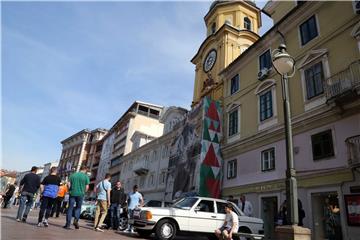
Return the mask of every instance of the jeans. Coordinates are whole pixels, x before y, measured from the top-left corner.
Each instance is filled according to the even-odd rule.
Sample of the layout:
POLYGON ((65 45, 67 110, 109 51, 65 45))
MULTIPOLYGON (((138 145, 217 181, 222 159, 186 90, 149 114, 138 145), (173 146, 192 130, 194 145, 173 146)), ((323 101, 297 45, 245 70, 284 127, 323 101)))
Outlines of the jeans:
POLYGON ((81 196, 70 196, 69 199, 69 204, 67 212, 66 221, 66 226, 70 226, 73 213, 74 205, 76 202, 75 211, 75 220, 78 221, 80 217, 81 205, 82 207, 83 199, 85 197, 81 196))
MULTIPOLYGON (((133 215, 134 209, 128 209, 128 219, 131 220, 133 219, 133 215)), ((133 224, 130 224, 129 222, 128 226, 128 230, 133 230, 133 224)))
POLYGON ((47 220, 49 217, 52 209, 53 203, 54 205, 55 199, 53 198, 47 197, 43 197, 41 202, 39 214, 38 221, 38 223, 41 223, 43 219, 45 212, 45 219, 47 220))
POLYGON ((33 204, 33 200, 34 194, 26 192, 22 192, 20 197, 20 205, 17 214, 17 219, 25 218, 26 219, 28 215, 33 204), (26 204, 26 208, 25 206, 26 204))
POLYGON ((60 212, 62 212, 62 204, 64 197, 57 197, 53 205, 52 212, 51 211, 51 216, 52 218, 56 211, 56 217, 59 217, 60 212))
POLYGON ((112 203, 110 207, 110 225, 113 229, 117 229, 119 225, 120 215, 121 206, 120 204, 112 203))

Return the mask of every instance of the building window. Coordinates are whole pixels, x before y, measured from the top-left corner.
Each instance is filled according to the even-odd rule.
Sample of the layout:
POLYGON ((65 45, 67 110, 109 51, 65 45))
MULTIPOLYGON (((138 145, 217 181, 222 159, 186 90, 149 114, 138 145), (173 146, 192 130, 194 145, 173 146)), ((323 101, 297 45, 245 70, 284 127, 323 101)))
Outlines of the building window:
POLYGON ((239 74, 235 75, 231 80, 231 94, 233 94, 239 90, 239 74))
POLYGON ((312 147, 313 157, 314 160, 318 160, 334 156, 334 152, 332 136, 332 132, 331 130, 327 130, 327 131, 322 132, 311 136, 312 147))
POLYGON ((272 67, 271 56, 270 49, 269 49, 261 55, 259 56, 259 60, 260 70, 262 70, 266 68, 266 69, 270 69, 272 67))
POLYGON ((310 99, 317 96, 322 94, 324 91, 323 87, 324 75, 322 64, 321 62, 318 63, 308 68, 304 71, 306 85, 307 95, 307 99, 310 99))
POLYGON ((301 41, 302 45, 304 45, 313 39, 318 36, 318 32, 317 27, 315 15, 311 17, 307 20, 307 21, 300 25, 300 29, 301 41))
POLYGON ((227 163, 227 178, 229 179, 236 178, 237 172, 237 162, 236 160, 232 160, 227 163))
POLYGON ((238 133, 238 109, 237 109, 233 110, 233 111, 229 113, 229 136, 231 136, 237 133, 238 133))
POLYGON ((162 172, 159 177, 160 179, 160 184, 164 184, 166 179, 166 173, 164 172, 162 172))
POLYGON ((214 23, 216 22, 212 23, 211 28, 211 34, 214 34, 216 31, 216 23, 214 23))
POLYGON ((251 20, 247 17, 245 17, 244 20, 244 28, 248 30, 251 30, 251 20))
POLYGON ((272 117, 273 116, 272 99, 272 95, 271 90, 269 90, 261 95, 260 96, 260 121, 263 121, 272 117))
POLYGON ((264 171, 274 170, 275 168, 275 149, 273 148, 269 149, 268 149, 261 152, 261 170, 264 171))

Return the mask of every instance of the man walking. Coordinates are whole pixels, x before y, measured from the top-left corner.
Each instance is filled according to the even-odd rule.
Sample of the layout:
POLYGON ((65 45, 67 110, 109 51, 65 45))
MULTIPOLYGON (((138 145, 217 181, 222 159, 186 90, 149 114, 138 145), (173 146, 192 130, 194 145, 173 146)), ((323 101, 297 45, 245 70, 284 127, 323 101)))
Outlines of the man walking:
POLYGON ((240 200, 239 207, 246 216, 252 217, 253 209, 252 204, 248 201, 246 200, 245 195, 241 195, 240 198, 240 200))
MULTIPOLYGON (((134 209, 139 207, 143 205, 143 199, 142 195, 138 192, 138 186, 134 184, 133 191, 131 194, 129 194, 128 200, 129 198, 128 211, 129 220, 132 219, 133 219, 133 213, 134 209)), ((129 223, 127 231, 128 232, 134 233, 133 226, 133 225, 129 223)))
POLYGON ((87 168, 86 166, 82 166, 79 172, 74 173, 70 176, 68 184, 70 190, 69 193, 69 204, 67 212, 66 221, 66 225, 62 228, 69 229, 70 229, 70 226, 72 218, 74 206, 75 202, 76 203, 75 210, 75 218, 73 223, 76 229, 79 229, 79 225, 78 220, 79 222, 81 208, 84 196, 86 191, 88 191, 90 181, 88 175, 86 174, 87 168))
POLYGON ((118 228, 121 211, 124 206, 125 206, 126 202, 126 194, 125 194, 120 181, 118 181, 117 183, 116 181, 116 185, 112 190, 110 196, 111 201, 110 210, 110 226, 115 230, 118 228))
POLYGON ((40 186, 40 193, 42 196, 38 220, 38 227, 42 227, 42 223, 45 227, 48 227, 48 219, 50 215, 52 208, 53 205, 57 196, 60 183, 61 183, 61 178, 56 175, 57 173, 57 168, 53 166, 50 170, 50 175, 46 176, 42 182, 40 186), (43 221, 44 214, 45 212, 45 218, 43 221))
POLYGON ((57 197, 53 206, 51 214, 51 217, 53 217, 56 211, 56 218, 58 218, 60 213, 61 211, 62 213, 62 204, 64 199, 65 193, 66 195, 67 189, 66 185, 63 181, 60 185, 57 195, 57 197))
POLYGON ((36 173, 38 169, 37 167, 33 166, 30 173, 26 174, 20 183, 20 187, 22 187, 21 191, 20 200, 20 205, 17 214, 16 220, 19 222, 20 220, 24 222, 26 222, 27 217, 29 213, 31 206, 32 208, 34 195, 36 193, 40 186, 40 178, 36 173))
POLYGON ((109 181, 111 177, 111 175, 109 174, 105 174, 105 179, 97 184, 96 189, 97 196, 97 200, 94 225, 94 230, 97 231, 103 232, 104 231, 100 228, 104 221, 107 214, 108 208, 110 205, 110 200, 111 184, 109 181))

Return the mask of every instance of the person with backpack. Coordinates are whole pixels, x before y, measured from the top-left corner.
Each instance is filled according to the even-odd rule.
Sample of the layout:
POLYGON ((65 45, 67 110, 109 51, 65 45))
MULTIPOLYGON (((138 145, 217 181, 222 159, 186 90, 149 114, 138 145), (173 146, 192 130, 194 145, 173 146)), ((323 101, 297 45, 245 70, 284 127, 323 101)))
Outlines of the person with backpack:
POLYGON ((97 199, 95 217, 94 226, 94 230, 97 231, 102 232, 104 231, 100 228, 104 221, 106 217, 108 209, 110 205, 110 200, 111 184, 109 181, 111 177, 111 175, 110 174, 106 174, 104 180, 98 183, 96 187, 97 199))
POLYGON ((48 228, 48 219, 51 213, 52 209, 52 207, 56 199, 61 181, 60 177, 58 176, 57 175, 57 168, 53 166, 50 170, 50 175, 46 176, 42 182, 40 186, 40 190, 41 202, 38 220, 38 227, 41 227, 43 225, 48 228), (45 213, 45 219, 43 219, 44 215, 45 213))

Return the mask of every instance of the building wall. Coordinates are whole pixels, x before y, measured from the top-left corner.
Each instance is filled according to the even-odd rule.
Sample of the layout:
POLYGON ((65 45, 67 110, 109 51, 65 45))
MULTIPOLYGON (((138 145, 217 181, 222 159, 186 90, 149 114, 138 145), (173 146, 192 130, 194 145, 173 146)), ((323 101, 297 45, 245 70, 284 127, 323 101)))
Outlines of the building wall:
MULTIPOLYGON (((348 71, 351 66, 358 69, 360 65, 349 65, 360 60, 360 56, 357 50, 357 40, 351 34, 360 19, 360 15, 356 15, 352 8, 352 2, 307 2, 295 8, 287 18, 280 21, 274 17, 278 24, 231 64, 223 73, 224 83, 224 139, 222 149, 224 164, 223 196, 233 195, 238 199, 243 192, 254 205, 255 216, 264 217, 264 199, 271 197, 277 199, 276 210, 285 199, 285 180, 286 162, 281 80, 273 68, 264 80, 259 81, 257 75, 259 71, 259 57, 266 49, 275 50, 282 41, 286 43, 288 53, 296 59, 296 70, 294 76, 289 79, 289 85, 294 147, 295 168, 297 172, 298 194, 306 213, 304 224, 316 233, 312 239, 323 239, 321 226, 322 222, 319 217, 321 207, 327 194, 338 196, 341 213, 342 230, 344 239, 350 239, 359 234, 358 229, 347 226, 343 193, 349 191, 349 186, 358 186, 356 174, 348 163, 348 149, 344 139, 360 134, 360 102, 358 98, 353 98, 347 102, 340 102, 339 97, 330 98, 328 94, 333 80, 338 78, 342 81, 348 81, 342 71, 348 71), (308 101, 306 93, 306 83, 304 79, 304 70, 315 62, 321 62, 323 67, 323 79, 324 93, 308 101), (313 160, 311 135, 331 128, 335 155, 324 160, 313 160), (319 35, 302 46, 298 27, 315 14, 319 35), (273 116, 267 120, 260 121, 260 92, 271 90, 273 116), (275 147, 275 169, 271 171, 261 172, 261 151, 275 147), (239 111, 239 132, 229 138, 229 113, 236 107, 239 111), (226 176, 228 162, 237 159, 237 177, 230 179, 226 176), (240 90, 230 96, 230 79, 237 74, 240 76, 240 90), (335 20, 332 16, 338 16, 335 20)), ((291 2, 276 2, 275 15, 285 11, 290 11, 291 2)), ((359 96, 359 88, 352 84, 352 91, 359 96)), ((359 81, 360 74, 354 72, 355 81, 359 81)))

